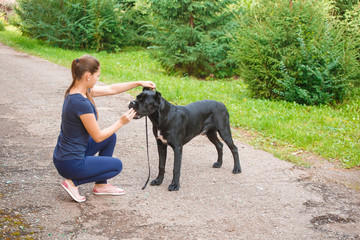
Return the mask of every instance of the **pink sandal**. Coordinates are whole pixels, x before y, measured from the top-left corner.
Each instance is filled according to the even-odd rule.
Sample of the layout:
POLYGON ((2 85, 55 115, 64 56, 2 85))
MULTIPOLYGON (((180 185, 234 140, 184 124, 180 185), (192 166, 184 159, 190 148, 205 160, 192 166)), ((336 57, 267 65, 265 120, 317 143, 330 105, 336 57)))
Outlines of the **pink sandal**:
POLYGON ((71 189, 69 185, 68 185, 65 180, 61 185, 64 189, 73 199, 75 201, 79 203, 83 202, 87 199, 85 197, 80 195, 78 191, 74 191, 74 189, 71 189))
POLYGON ((98 188, 94 187, 93 190, 93 194, 98 195, 121 195, 125 194, 125 192, 124 190, 110 184, 107 184, 106 186, 98 188))

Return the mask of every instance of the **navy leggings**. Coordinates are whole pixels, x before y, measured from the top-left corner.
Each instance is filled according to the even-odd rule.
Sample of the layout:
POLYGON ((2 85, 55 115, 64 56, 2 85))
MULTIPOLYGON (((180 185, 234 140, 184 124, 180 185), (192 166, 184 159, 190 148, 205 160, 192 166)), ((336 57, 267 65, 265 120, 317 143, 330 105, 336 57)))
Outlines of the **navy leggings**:
POLYGON ((67 179, 71 179, 76 186, 87 183, 94 182, 97 184, 106 184, 108 179, 113 178, 121 172, 122 168, 122 163, 119 159, 112 157, 114 149, 116 142, 116 134, 114 133, 113 135, 101 142, 97 143, 90 137, 84 159, 71 160, 65 161, 53 161, 58 171, 61 176, 67 179), (99 156, 94 156, 94 155, 99 152, 99 156))

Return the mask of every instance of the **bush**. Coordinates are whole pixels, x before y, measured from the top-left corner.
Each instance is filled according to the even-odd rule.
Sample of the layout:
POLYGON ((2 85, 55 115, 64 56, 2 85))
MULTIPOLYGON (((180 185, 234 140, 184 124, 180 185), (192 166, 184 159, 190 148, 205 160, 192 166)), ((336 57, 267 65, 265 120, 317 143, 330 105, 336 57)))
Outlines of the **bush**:
POLYGON ((149 46, 151 43, 151 39, 146 36, 148 32, 149 26, 149 17, 147 13, 148 9, 148 5, 144 4, 142 6, 140 1, 137 5, 131 5, 123 6, 123 10, 121 12, 121 18, 120 16, 121 22, 122 30, 124 34, 124 46, 149 46))
MULTIPOLYGON (((359 15, 360 9, 360 5, 355 5, 354 4, 353 9, 347 10, 343 16, 342 21, 340 21, 340 24, 344 27, 346 31, 346 35, 350 38, 356 39, 360 39, 360 13, 359 15)), ((360 87, 360 75, 359 75, 354 79, 352 81, 353 85, 360 87)), ((360 42, 357 42, 357 46, 356 47, 359 52, 360 48, 360 42)), ((358 62, 360 60, 359 56, 358 58, 358 62)))
POLYGON ((239 73, 248 85, 249 89, 253 96, 272 99, 281 99, 302 104, 315 105, 343 101, 350 86, 349 82, 357 76, 358 68, 356 45, 356 39, 346 37, 342 28, 338 28, 333 24, 333 20, 328 17, 329 7, 323 1, 308 1, 302 0, 294 1, 291 8, 288 0, 275 1, 269 0, 264 0, 239 20, 240 27, 237 33, 233 56, 239 64, 239 73))
POLYGON ((73 49, 91 49, 99 51, 105 50, 110 51, 115 51, 120 47, 124 46, 130 43, 139 42, 133 40, 135 34, 129 35, 131 31, 137 33, 139 26, 134 24, 134 18, 125 14, 131 13, 134 15, 133 5, 124 1, 120 2, 113 0, 50 0, 46 1, 38 0, 20 0, 17 12, 21 19, 20 27, 23 32, 33 37, 48 41, 57 46, 73 49))
POLYGON ((355 6, 359 5, 360 1, 358 0, 338 0, 334 1, 334 6, 335 14, 342 19, 346 12, 352 10, 355 6))
MULTIPOLYGON (((0 31, 4 31, 5 29, 6 22, 5 17, 5 13, 2 13, 0 10, 0 31)), ((0 6, 1 8, 1 4, 0 6)))
POLYGON ((5 30, 5 26, 2 20, 1 19, 0 17, 0 31, 4 31, 5 30))
POLYGON ((235 64, 233 60, 229 58, 227 53, 230 48, 230 43, 232 39, 229 33, 232 33, 233 16, 228 9, 228 5, 233 1, 228 0, 204 1, 185 1, 181 0, 173 1, 151 0, 151 9, 155 16, 156 26, 152 35, 154 48, 159 49, 157 57, 161 60, 163 65, 169 72, 174 71, 178 71, 186 75, 192 75, 198 77, 206 77, 212 74, 216 77, 220 77, 232 76, 235 64))

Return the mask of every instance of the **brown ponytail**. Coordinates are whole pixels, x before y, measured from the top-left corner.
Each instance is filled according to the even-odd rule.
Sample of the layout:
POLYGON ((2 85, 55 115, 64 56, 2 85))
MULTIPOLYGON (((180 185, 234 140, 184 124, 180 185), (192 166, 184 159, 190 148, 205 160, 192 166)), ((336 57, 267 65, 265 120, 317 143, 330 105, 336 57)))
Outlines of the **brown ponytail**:
MULTIPOLYGON (((83 56, 72 61, 71 69, 72 75, 72 82, 68 89, 67 89, 65 93, 65 97, 69 94, 70 90, 74 87, 75 83, 81 79, 84 73, 89 72, 93 74, 99 70, 100 66, 100 62, 94 57, 90 55, 83 55, 83 56)), ((95 108, 97 114, 97 109, 94 101, 90 93, 90 88, 89 91, 86 91, 86 96, 92 103, 95 107, 95 108)))

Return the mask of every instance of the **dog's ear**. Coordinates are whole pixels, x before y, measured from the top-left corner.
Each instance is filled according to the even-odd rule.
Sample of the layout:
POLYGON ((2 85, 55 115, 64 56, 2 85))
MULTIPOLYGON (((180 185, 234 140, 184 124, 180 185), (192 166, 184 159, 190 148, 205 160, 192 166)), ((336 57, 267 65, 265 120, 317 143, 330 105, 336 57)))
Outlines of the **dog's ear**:
POLYGON ((161 98, 161 93, 156 91, 155 98, 158 102, 161 98))

